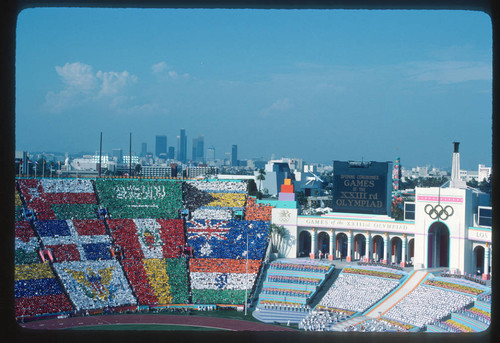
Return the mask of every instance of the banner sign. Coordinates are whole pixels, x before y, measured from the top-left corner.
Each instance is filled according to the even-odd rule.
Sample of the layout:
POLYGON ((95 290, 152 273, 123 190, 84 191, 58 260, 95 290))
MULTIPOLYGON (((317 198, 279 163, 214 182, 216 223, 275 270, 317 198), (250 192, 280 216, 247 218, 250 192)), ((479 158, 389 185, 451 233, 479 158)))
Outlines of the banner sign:
POLYGON ((339 212, 390 215, 390 207, 388 203, 390 200, 390 189, 388 185, 390 174, 390 169, 389 162, 348 162, 334 161, 334 179, 333 202, 333 212, 339 212))

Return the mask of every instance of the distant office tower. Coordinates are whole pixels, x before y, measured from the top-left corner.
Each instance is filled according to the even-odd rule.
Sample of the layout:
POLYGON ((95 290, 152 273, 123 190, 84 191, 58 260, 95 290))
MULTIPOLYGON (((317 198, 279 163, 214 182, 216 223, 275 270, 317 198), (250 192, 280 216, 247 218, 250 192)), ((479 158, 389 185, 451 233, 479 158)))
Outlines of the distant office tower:
POLYGON ((147 155, 147 143, 141 143, 141 155, 139 156, 144 157, 147 155))
POLYGON ((209 162, 213 162, 215 159, 215 148, 216 147, 212 146, 208 148, 207 149, 207 161, 209 162))
POLYGON ((203 163, 205 162, 204 149, 204 136, 199 134, 198 138, 193 139, 193 144, 192 151, 193 155, 192 156, 192 160, 195 161, 203 163))
POLYGON ((112 154, 113 160, 117 162, 118 163, 122 163, 123 159, 123 153, 122 149, 112 149, 112 154))
POLYGON ((165 154, 166 156, 167 150, 167 136, 163 135, 157 135, 156 138, 155 155, 156 157, 160 157, 160 154, 165 154))
POLYGON ((168 149, 168 153, 167 155, 168 159, 175 159, 175 148, 173 146, 169 146, 168 149))
POLYGON ((237 148, 237 145, 232 145, 231 162, 231 166, 238 166, 237 148))
POLYGON ((185 129, 181 129, 180 132, 180 136, 177 136, 177 160, 178 160, 183 163, 186 163, 187 159, 187 137, 185 131, 185 129))
POLYGON ((192 141, 192 156, 191 161, 193 161, 193 162, 197 161, 197 138, 194 138, 192 141))

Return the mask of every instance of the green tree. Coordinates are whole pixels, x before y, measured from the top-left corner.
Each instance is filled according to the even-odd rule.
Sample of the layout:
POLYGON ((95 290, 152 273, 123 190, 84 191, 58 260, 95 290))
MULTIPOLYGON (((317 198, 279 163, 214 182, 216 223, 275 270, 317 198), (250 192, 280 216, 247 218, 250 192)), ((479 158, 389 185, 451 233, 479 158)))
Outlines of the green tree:
POLYGON ((252 196, 256 196, 258 193, 257 187, 255 181, 256 180, 250 179, 248 182, 248 194, 252 196))
POLYGON ((479 183, 479 189, 483 192, 490 194, 491 194, 492 189, 491 180, 491 175, 487 178, 489 179, 482 179, 484 180, 479 183))
POLYGON ((478 189, 479 188, 479 184, 477 180, 473 178, 474 179, 470 179, 472 180, 466 182, 467 186, 478 189))
POLYGON ((262 197, 261 187, 262 185, 262 181, 266 179, 265 178, 266 173, 264 169, 259 169, 258 174, 256 178, 259 182, 259 199, 263 198, 262 197))

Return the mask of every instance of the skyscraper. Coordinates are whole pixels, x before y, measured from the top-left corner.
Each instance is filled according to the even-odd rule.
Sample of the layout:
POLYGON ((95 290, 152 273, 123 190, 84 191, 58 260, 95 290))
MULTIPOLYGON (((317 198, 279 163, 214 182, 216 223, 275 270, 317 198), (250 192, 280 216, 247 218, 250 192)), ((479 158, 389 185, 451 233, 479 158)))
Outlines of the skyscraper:
POLYGON ((173 146, 169 146, 168 149, 168 159, 175 159, 175 148, 173 146))
POLYGON ((198 162, 203 163, 205 162, 204 145, 204 136, 200 134, 196 140, 196 159, 194 159, 198 162))
POLYGON ((212 146, 208 148, 207 149, 207 162, 213 162, 215 159, 215 148, 216 147, 212 146))
POLYGON ((143 142, 145 143, 141 143, 141 157, 145 157, 147 154, 147 143, 143 142))
POLYGON ((231 162, 231 166, 238 166, 237 148, 237 145, 232 145, 231 162))
POLYGON ((192 156, 191 161, 195 162, 196 160, 197 162, 197 143, 198 139, 196 138, 195 137, 192 141, 192 156))
POLYGON ((167 136, 163 135, 157 135, 156 138, 155 155, 156 157, 160 157, 160 154, 165 154, 166 156, 167 150, 167 136))
POLYGON ((122 149, 112 149, 112 154, 114 161, 116 161, 118 163, 122 163, 123 159, 123 153, 122 149))
POLYGON ((185 129, 181 129, 180 132, 180 136, 178 136, 178 160, 183 163, 186 163, 187 157, 187 138, 185 129))

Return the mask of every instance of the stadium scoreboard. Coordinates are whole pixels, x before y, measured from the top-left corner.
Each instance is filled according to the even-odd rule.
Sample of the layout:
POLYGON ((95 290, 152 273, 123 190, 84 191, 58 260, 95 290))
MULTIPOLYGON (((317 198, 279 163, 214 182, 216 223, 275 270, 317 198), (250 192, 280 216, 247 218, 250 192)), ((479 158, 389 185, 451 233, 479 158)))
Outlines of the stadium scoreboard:
POLYGON ((382 162, 334 161, 333 208, 333 212, 357 213, 381 215, 391 215, 391 182, 392 162, 382 162))

